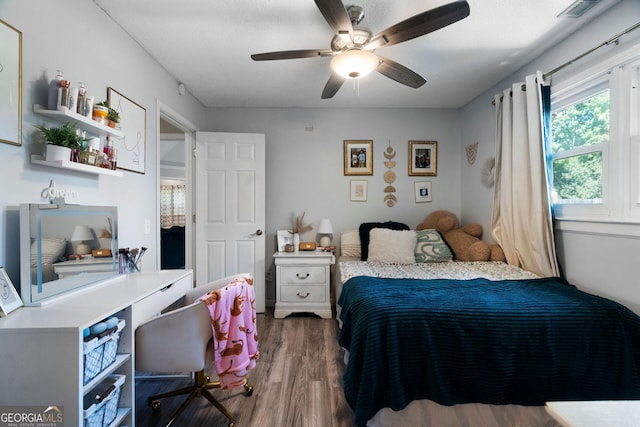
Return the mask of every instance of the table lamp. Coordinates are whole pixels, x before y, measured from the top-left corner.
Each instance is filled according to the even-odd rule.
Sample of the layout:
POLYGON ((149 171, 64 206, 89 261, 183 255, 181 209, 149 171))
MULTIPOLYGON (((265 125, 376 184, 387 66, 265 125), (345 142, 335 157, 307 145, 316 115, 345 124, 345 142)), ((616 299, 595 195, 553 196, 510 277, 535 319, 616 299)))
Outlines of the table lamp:
POLYGON ((320 237, 319 244, 320 247, 330 247, 331 243, 333 232, 332 226, 330 220, 324 217, 320 222, 317 233, 320 237))
POLYGON ((71 241, 81 241, 76 247, 75 253, 78 255, 86 255, 91 252, 91 248, 86 242, 94 239, 90 228, 86 225, 77 225, 74 229, 73 233, 71 237, 71 241))

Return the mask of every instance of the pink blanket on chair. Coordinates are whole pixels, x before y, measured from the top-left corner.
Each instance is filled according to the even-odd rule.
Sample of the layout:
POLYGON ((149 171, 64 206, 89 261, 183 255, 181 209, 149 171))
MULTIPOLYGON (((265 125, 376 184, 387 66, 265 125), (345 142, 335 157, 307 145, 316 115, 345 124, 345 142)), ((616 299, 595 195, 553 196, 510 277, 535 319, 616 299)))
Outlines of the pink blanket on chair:
POLYGON ((255 294, 253 284, 253 279, 249 276, 243 276, 235 279, 225 286, 200 297, 207 305, 211 315, 215 356, 216 369, 222 389, 236 388, 244 386, 247 381, 246 376, 248 371, 254 368, 259 355, 255 305, 255 294))

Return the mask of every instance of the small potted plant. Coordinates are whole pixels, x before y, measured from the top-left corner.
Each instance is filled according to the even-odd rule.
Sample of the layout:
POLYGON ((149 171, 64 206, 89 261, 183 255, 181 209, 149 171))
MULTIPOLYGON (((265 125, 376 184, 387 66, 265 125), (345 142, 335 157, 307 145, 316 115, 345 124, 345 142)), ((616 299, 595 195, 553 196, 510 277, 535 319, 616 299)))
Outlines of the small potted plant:
POLYGON ((120 116, 119 112, 114 109, 110 107, 108 107, 108 112, 107 119, 109 120, 109 124, 108 125, 113 128, 117 127, 116 126, 120 121, 120 116))
POLYGON ((79 148, 86 139, 79 134, 75 123, 64 123, 63 125, 56 127, 35 126, 42 132, 47 145, 46 156, 47 161, 71 160, 72 149, 79 148))

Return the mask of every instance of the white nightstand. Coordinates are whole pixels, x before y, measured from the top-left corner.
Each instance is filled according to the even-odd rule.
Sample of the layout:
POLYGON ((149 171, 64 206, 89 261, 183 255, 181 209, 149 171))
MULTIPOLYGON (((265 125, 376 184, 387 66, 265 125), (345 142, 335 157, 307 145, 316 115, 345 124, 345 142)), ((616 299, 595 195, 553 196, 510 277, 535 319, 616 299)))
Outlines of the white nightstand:
POLYGON ((283 318, 290 314, 302 312, 314 313, 323 318, 330 319, 332 315, 330 299, 330 266, 335 263, 335 258, 332 252, 312 251, 302 251, 298 252, 278 252, 274 254, 276 269, 276 300, 274 318, 283 318))

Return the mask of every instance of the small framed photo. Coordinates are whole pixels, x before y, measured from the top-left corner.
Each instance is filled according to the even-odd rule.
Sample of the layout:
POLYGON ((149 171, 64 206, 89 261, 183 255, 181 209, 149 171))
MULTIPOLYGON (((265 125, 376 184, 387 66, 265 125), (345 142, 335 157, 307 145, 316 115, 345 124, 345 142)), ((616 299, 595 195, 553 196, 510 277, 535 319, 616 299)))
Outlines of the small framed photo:
POLYGON ((350 180, 350 201, 365 202, 367 201, 368 184, 368 180, 350 180))
POLYGON ((430 181, 424 181, 420 182, 414 182, 415 202, 417 203, 428 202, 432 202, 432 187, 430 181))
POLYGON ((437 141, 409 141, 409 155, 408 176, 437 176, 437 141))
POLYGON ((6 317, 9 313, 24 305, 20 297, 7 274, 4 268, 0 268, 0 317, 6 317))
POLYGON ((293 243, 293 237, 292 233, 287 230, 277 230, 277 251, 282 252, 286 251, 285 250, 285 246, 293 243))
POLYGON ((373 141, 369 140, 344 140, 344 176, 355 175, 368 176, 373 175, 373 141))

